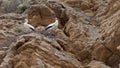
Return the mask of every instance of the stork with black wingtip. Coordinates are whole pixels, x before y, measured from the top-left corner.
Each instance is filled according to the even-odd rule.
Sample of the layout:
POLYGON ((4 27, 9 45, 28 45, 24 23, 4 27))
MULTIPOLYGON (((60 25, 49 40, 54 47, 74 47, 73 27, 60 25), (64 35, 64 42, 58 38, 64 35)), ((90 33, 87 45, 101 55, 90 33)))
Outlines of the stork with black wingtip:
POLYGON ((58 20, 59 19, 55 18, 55 22, 52 23, 45 27, 45 31, 54 30, 58 28, 58 20))
POLYGON ((35 31, 35 29, 32 25, 28 24, 28 19, 25 19, 24 26, 27 31, 35 31))

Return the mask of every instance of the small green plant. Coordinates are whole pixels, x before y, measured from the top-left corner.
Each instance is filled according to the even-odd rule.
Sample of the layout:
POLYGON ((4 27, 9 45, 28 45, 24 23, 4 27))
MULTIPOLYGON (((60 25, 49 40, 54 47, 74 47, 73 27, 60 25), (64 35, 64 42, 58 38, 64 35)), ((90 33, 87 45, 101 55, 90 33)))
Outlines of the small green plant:
POLYGON ((18 7, 18 13, 23 13, 27 8, 25 5, 21 4, 19 5, 18 5, 17 9, 18 7))

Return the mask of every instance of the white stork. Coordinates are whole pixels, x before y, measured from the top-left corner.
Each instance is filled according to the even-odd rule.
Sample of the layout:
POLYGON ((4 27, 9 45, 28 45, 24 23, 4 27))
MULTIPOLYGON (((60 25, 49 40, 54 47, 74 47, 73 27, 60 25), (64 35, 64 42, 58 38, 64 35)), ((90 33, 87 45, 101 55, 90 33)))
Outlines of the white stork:
POLYGON ((32 31, 30 30, 35 31, 35 29, 32 25, 28 24, 28 19, 25 19, 24 26, 26 30, 28 30, 32 31))
POLYGON ((52 23, 45 27, 45 31, 48 31, 53 29, 57 29, 58 27, 58 20, 59 19, 55 18, 55 22, 52 23))

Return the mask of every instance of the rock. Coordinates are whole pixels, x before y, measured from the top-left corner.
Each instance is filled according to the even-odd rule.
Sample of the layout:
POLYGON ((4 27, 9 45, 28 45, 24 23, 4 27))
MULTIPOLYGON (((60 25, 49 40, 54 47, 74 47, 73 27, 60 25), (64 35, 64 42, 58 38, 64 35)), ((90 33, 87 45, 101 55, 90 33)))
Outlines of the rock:
POLYGON ((0 62, 1 64, 3 57, 4 59, 5 53, 5 51, 1 50, 0 51, 0 62))
MULTIPOLYGON (((112 4, 111 3, 111 7, 108 5, 107 5, 103 7, 108 9, 108 10, 101 10, 101 12, 100 14, 100 10, 99 13, 97 15, 101 14, 102 12, 103 14, 99 16, 98 16, 100 24, 101 24, 100 27, 100 38, 102 38, 98 41, 101 42, 97 44, 94 49, 95 49, 94 53, 96 53, 97 60, 99 60, 103 59, 101 60, 107 63, 107 64, 113 67, 118 67, 119 61, 120 59, 119 54, 120 56, 119 51, 118 49, 117 51, 117 46, 118 48, 120 43, 117 41, 120 39, 119 35, 120 35, 119 31, 119 27, 120 25, 118 21, 119 21, 119 17, 120 11, 118 7, 120 4, 117 3, 120 3, 118 0, 116 1, 112 4), (97 47, 98 53, 96 50, 97 47), (106 7, 109 7, 109 9, 108 8, 106 7), (99 59, 98 58, 99 56, 99 59)), ((111 1, 107 1, 109 2, 105 2, 108 3, 113 2, 111 1)), ((100 8, 101 7, 102 9, 103 5, 102 7, 100 5, 99 10, 100 8)))
POLYGON ((55 18, 55 14, 54 11, 53 11, 48 7, 44 4, 40 4, 42 5, 32 5, 28 10, 28 19, 30 24, 37 27, 38 26, 42 26, 40 25, 44 26, 43 25, 45 26, 53 22, 54 22, 55 18))
POLYGON ((92 60, 94 61, 92 61, 84 68, 112 68, 106 65, 102 62, 96 61, 92 60))
MULTIPOLYGON (((83 60, 87 59, 84 57, 90 58, 90 57, 96 60, 98 60, 102 61, 111 66, 114 67, 118 66, 119 61, 117 61, 120 57, 118 57, 119 55, 119 51, 117 49, 117 45, 118 47, 120 43, 116 40, 119 40, 119 22, 118 24, 119 16, 119 9, 118 7, 120 2, 117 2, 120 0, 116 0, 111 6, 109 4, 113 2, 114 1, 108 0, 103 1, 97 0, 98 1, 92 0, 90 1, 93 1, 89 3, 93 4, 91 9, 89 8, 87 8, 83 11, 88 10, 92 10, 95 14, 93 15, 97 18, 93 18, 86 15, 80 11, 81 14, 77 13, 73 11, 69 12, 68 10, 67 15, 69 19, 66 24, 64 29, 66 34, 75 45, 76 40, 77 41, 80 41, 77 44, 76 48, 73 48, 74 45, 72 44, 68 46, 66 50, 71 52, 76 55, 79 60, 83 60), (96 24, 91 24, 94 26, 89 25, 89 23, 87 25, 87 21, 89 22, 93 20, 95 19, 96 24), (95 28, 97 27, 101 27, 99 29, 95 28), (79 49, 81 48, 83 48, 84 49, 79 49), (80 47, 79 47, 80 45, 82 46, 80 47), (82 45, 80 44, 84 44, 82 45), (74 51, 76 50, 78 51, 74 51), (97 25, 98 24, 100 25, 97 25), (92 41, 93 40, 95 41, 92 41)), ((81 3, 83 2, 78 2, 76 1, 75 3, 81 3)), ((73 3, 74 5, 74 2, 73 2, 70 0, 72 4, 73 3)), ((86 0, 85 2, 87 2, 86 0)))
POLYGON ((93 8, 93 4, 90 2, 93 0, 88 0, 84 1, 80 0, 82 1, 78 0, 67 0, 63 2, 65 2, 65 3, 72 7, 77 7, 81 9, 82 10, 86 10, 91 8, 92 6, 93 8))
POLYGON ((21 20, 25 19, 25 15, 18 14, 14 13, 5 13, 7 14, 2 14, 0 17, 0 19, 8 19, 17 20, 21 20))
POLYGON ((62 68, 66 67, 73 68, 82 68, 82 67, 81 63, 77 60, 75 59, 73 55, 67 52, 62 51, 54 46, 57 46, 55 45, 60 46, 54 39, 54 41, 51 39, 44 37, 42 37, 42 35, 35 33, 30 33, 32 34, 28 34, 20 36, 17 40, 17 42, 10 46, 12 47, 8 50, 10 52, 6 52, 8 53, 5 55, 9 57, 5 57, 3 62, 1 63, 0 67, 3 68, 7 66, 11 66, 17 68, 21 66, 24 68, 34 67, 37 68, 35 67, 40 67, 44 68, 45 67, 49 68, 54 67, 62 68))
POLYGON ((6 47, 7 45, 7 48, 10 44, 11 43, 14 41, 14 36, 15 36, 20 33, 24 32, 24 29, 22 19, 25 17, 19 14, 11 13, 7 13, 9 14, 5 14, 1 15, 0 24, 0 43, 1 41, 0 45, 1 49, 2 47, 6 47))
MULTIPOLYGON (((56 16, 59 20, 59 28, 62 28, 65 24, 65 23, 68 19, 65 12, 65 8, 62 3, 58 3, 57 1, 48 1, 48 2, 43 4, 42 2, 42 4, 40 3, 40 5, 32 5, 28 10, 28 15, 29 23, 36 27, 39 26, 43 25, 41 26, 47 26, 49 24, 54 22, 56 16)), ((43 1, 39 1, 41 2, 43 1)))
POLYGON ((48 2, 47 6, 51 8, 55 13, 57 18, 59 18, 60 23, 59 21, 60 25, 59 23, 59 28, 63 28, 68 20, 68 18, 66 14, 66 12, 67 6, 66 6, 58 1, 53 1, 55 0, 51 1, 52 0, 48 1, 48 2))
POLYGON ((119 40, 120 40, 119 34, 120 36, 120 26, 119 22, 120 14, 120 1, 118 0, 113 1, 111 0, 79 0, 81 1, 75 0, 62 0, 62 2, 57 0, 34 0, 33 2, 32 0, 32 5, 28 6, 28 12, 26 11, 28 15, 29 24, 35 26, 37 30, 33 32, 28 32, 22 33, 24 32, 24 28, 22 26, 24 17, 25 18, 26 18, 24 14, 21 16, 22 14, 18 15, 8 14, 1 16, 0 17, 0 40, 0 44, 2 48, 7 45, 7 49, 1 49, 1 54, 0 67, 3 68, 11 68, 15 67, 16 68, 20 67, 27 68, 38 68, 36 67, 45 68, 97 68, 117 68, 119 67, 120 59, 120 53, 119 48, 120 44, 119 40), (45 26, 53 22, 56 16, 59 20, 59 28, 51 32, 51 33, 43 31, 45 26))

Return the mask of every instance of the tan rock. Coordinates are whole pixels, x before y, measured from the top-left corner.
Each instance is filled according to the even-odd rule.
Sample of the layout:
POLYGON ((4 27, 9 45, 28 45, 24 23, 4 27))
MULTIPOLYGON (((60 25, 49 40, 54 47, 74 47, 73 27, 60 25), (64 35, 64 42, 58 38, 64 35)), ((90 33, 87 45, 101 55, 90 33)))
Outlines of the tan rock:
MULTIPOLYGON (((65 0, 62 2, 72 5, 72 8, 67 6, 62 3, 58 1, 48 0, 50 1, 42 0, 33 0, 36 1, 34 5, 30 6, 28 13, 28 15, 29 23, 37 27, 38 31, 27 33, 23 33, 19 35, 15 36, 15 39, 13 37, 16 32, 19 33, 18 28, 17 30, 19 24, 14 23, 18 21, 9 20, 9 17, 5 19, 5 17, 0 17, 0 19, 4 19, 6 20, 4 20, 0 21, 1 23, 2 21, 1 28, 1 29, 5 30, 5 33, 3 32, 0 33, 0 39, 3 39, 3 40, 0 40, 0 45, 2 45, 1 43, 4 43, 4 45, 11 45, 8 50, 7 52, 5 49, 5 57, 2 57, 1 64, 0 66, 4 68, 8 66, 11 68, 13 67, 18 68, 18 67, 29 68, 35 68, 39 67, 44 68, 82 68, 83 65, 86 68, 109 68, 114 67, 112 68, 117 68, 119 67, 120 59, 120 53, 119 49, 120 41, 119 43, 120 37, 120 25, 119 21, 120 17, 120 10, 119 5, 120 7, 120 1, 118 0, 113 1, 111 0, 79 0, 81 1, 75 0, 65 0), (56 16, 59 20, 60 25, 60 29, 57 29, 50 33, 44 32, 46 33, 42 33, 42 30, 44 30, 44 27, 40 25, 47 25, 53 22, 56 16), (6 36, 7 38, 8 36, 13 38, 12 44, 7 42, 3 42, 6 36), (79 6, 82 10, 81 9, 78 13, 75 8, 73 10, 73 7, 77 7, 78 10, 79 6), (11 23, 16 25, 18 26, 14 27, 16 26, 11 26, 11 23), (14 29, 17 29, 15 31, 14 33, 14 29), (7 23, 8 24, 3 24, 3 23, 7 23), (42 20, 42 23, 38 23, 41 22, 42 20), (14 40, 17 39, 17 43, 16 40, 14 40)), ((16 20, 16 18, 14 18, 10 17, 10 19, 12 19, 16 20)), ((20 25, 19 29, 21 29, 20 25)), ((7 40, 7 41, 11 39, 11 38, 7 40)))
POLYGON ((42 37, 42 35, 35 33, 33 33, 29 34, 23 35, 18 38, 16 43, 13 44, 15 45, 11 45, 12 48, 8 50, 9 52, 5 55, 8 56, 3 59, 6 60, 2 62, 0 66, 2 67, 0 68, 4 68, 6 66, 11 66, 17 68, 22 66, 23 68, 36 67, 34 68, 40 67, 44 68, 45 67, 49 68, 53 67, 62 68, 82 68, 82 67, 81 63, 77 60, 75 59, 73 55, 67 52, 62 51, 55 47, 57 46, 61 47, 60 46, 56 41, 45 37, 42 37))
POLYGON ((0 20, 0 26, 1 24, 0 28, 1 26, 0 33, 0 47, 5 47, 10 45, 10 43, 12 43, 14 39, 14 36, 20 33, 24 32, 23 24, 21 23, 23 23, 22 20, 22 19, 25 17, 19 14, 11 13, 7 14, 5 14, 1 15, 2 18, 0 20))
POLYGON ((92 60, 94 61, 91 61, 88 65, 88 66, 85 67, 87 68, 112 68, 106 65, 102 62, 96 61, 92 60))
POLYGON ((79 0, 67 0, 63 2, 67 3, 69 6, 73 7, 77 7, 81 9, 82 10, 86 10, 91 8, 92 6, 93 8, 93 3, 92 5, 91 0, 85 0, 87 1, 79 0))
MULTIPOLYGON (((96 14, 98 15, 99 21, 101 25, 100 25, 100 35, 101 35, 101 40, 96 42, 101 42, 100 44, 98 44, 95 46, 95 51, 94 51, 94 54, 96 52, 96 57, 97 57, 97 60, 101 60, 101 58, 103 58, 102 61, 106 62, 109 65, 114 67, 118 67, 119 61, 118 60, 120 60, 119 54, 120 55, 119 50, 116 49, 119 48, 120 42, 118 41, 120 39, 120 37, 119 37, 120 34, 119 32, 120 30, 119 27, 120 27, 120 23, 118 22, 120 17, 119 14, 120 14, 120 8, 118 8, 118 7, 120 4, 117 4, 120 3, 119 0, 116 0, 114 3, 113 1, 108 1, 108 2, 106 2, 106 4, 108 3, 113 3, 110 6, 109 5, 104 6, 104 8, 102 8, 103 6, 99 6, 99 9, 102 8, 103 10, 98 10, 99 13, 96 14), (108 10, 105 10, 105 9, 108 9, 108 10), (106 8, 109 7, 109 8, 106 8), (100 13, 100 12, 102 12, 100 13), (98 48, 96 49, 96 48, 98 48), (104 48, 106 48, 104 49, 104 48), (99 57, 99 59, 98 58, 99 57), (97 51, 96 51, 97 50, 97 51), (98 51, 98 52, 97 52, 98 51)), ((95 55, 94 56, 95 57, 95 55)), ((107 0, 106 0, 107 1, 107 0)), ((105 4, 104 4, 105 5, 105 4)))
POLYGON ((28 19, 30 24, 37 27, 37 26, 42 25, 46 26, 47 25, 53 22, 54 22, 55 16, 54 10, 53 12, 49 7, 48 7, 44 4, 40 4, 42 5, 32 5, 28 10, 28 19))

